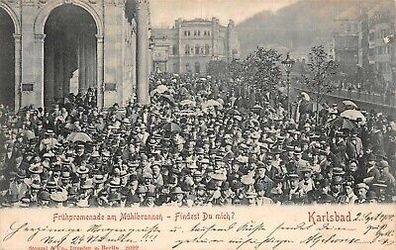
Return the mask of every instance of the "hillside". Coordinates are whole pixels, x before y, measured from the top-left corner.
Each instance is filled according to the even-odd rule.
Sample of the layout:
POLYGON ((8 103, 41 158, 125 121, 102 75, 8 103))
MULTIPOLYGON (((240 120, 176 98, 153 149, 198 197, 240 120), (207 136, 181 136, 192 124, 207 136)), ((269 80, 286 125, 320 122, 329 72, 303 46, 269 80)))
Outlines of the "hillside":
POLYGON ((335 17, 353 5, 357 5, 357 0, 302 0, 279 10, 275 13, 268 11, 264 11, 249 18, 237 25, 237 29, 241 45, 242 56, 244 57, 259 45, 275 48, 280 47, 285 47, 294 52, 299 53, 305 53, 311 46, 326 43, 325 45, 331 42, 332 33, 334 29, 334 17, 335 17))

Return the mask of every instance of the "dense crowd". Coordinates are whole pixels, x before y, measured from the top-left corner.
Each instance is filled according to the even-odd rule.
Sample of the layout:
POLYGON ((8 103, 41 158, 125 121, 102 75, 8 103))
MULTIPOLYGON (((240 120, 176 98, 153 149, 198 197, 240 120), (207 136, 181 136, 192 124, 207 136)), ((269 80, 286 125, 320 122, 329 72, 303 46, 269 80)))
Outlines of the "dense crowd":
POLYGON ((151 78, 151 105, 143 106, 131 102, 123 109, 117 104, 102 112, 96 108, 94 90, 89 90, 87 94, 71 95, 65 101, 45 110, 31 106, 23 109, 16 114, 0 109, 1 170, 0 175, 1 207, 64 207, 197 206, 215 206, 238 205, 260 206, 268 204, 306 204, 323 203, 353 204, 394 202, 396 197, 395 187, 396 153, 396 126, 393 118, 380 113, 359 110, 356 104, 346 100, 342 106, 325 104, 318 105, 312 102, 306 93, 300 93, 295 105, 295 112, 289 114, 284 107, 284 95, 277 91, 248 95, 244 94, 244 87, 238 79, 219 83, 210 77, 202 77, 194 75, 158 74, 151 78))

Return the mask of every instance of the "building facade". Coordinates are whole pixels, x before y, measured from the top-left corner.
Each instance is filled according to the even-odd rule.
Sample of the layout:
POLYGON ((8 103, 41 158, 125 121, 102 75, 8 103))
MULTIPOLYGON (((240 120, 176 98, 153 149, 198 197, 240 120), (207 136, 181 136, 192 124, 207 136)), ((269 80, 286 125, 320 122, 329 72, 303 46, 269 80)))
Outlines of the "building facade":
POLYGON ((84 92, 89 88, 95 89, 97 93, 97 104, 99 108, 111 106, 115 103, 124 104, 129 100, 134 98, 136 91, 138 101, 144 104, 149 102, 148 87, 148 47, 149 5, 148 0, 0 0, 1 45, 13 51, 0 59, 0 77, 2 81, 2 90, 9 90, 8 95, 1 95, 1 102, 15 107, 16 110, 27 105, 34 105, 38 107, 49 107, 55 102, 65 98, 71 92, 84 92))
POLYGON ((240 47, 233 20, 230 20, 227 26, 222 26, 217 18, 210 20, 199 19, 187 20, 177 19, 173 28, 153 28, 152 33, 153 45, 151 70, 155 72, 190 73, 206 73, 208 64, 210 60, 221 60, 228 61, 239 58, 240 54, 240 47))
POLYGON ((379 1, 379 3, 368 10, 367 16, 368 28, 368 43, 369 47, 368 56, 368 63, 374 68, 376 72, 380 73, 386 82, 394 81, 395 79, 391 71, 396 67, 395 54, 395 42, 387 41, 387 37, 392 37, 395 33, 395 15, 396 10, 394 1, 389 0, 387 1, 379 1))
POLYGON ((338 25, 334 37, 333 51, 335 60, 340 64, 341 68, 349 73, 358 73, 360 69, 375 75, 376 79, 380 78, 388 85, 395 82, 396 78, 396 42, 394 38, 395 34, 396 14, 396 2, 392 0, 361 0, 356 6, 352 7, 343 13, 334 20, 338 25))
POLYGON ((358 42, 359 36, 358 32, 359 22, 359 12, 358 8, 350 8, 335 18, 336 27, 337 27, 334 33, 333 40, 334 45, 333 46, 334 59, 346 73, 350 73, 355 72, 359 60, 358 56, 359 50, 358 42))

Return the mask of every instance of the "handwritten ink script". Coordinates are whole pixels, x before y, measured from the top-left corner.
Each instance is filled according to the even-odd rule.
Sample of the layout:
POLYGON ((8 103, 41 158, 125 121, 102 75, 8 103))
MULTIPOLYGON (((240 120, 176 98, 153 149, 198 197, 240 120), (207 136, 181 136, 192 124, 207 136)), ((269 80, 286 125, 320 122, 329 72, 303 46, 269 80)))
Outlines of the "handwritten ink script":
POLYGON ((283 208, 271 207, 265 210, 252 208, 216 210, 187 210, 181 209, 172 211, 168 209, 129 211, 102 210, 96 213, 79 212, 78 210, 52 211, 45 211, 46 216, 39 220, 28 220, 35 217, 19 216, 4 217, 4 213, 17 214, 23 210, 1 211, 1 219, 6 218, 5 223, 1 222, 1 240, 0 245, 5 247, 20 244, 23 248, 33 250, 50 249, 89 250, 97 249, 103 250, 151 248, 160 249, 187 249, 191 248, 208 249, 289 249, 293 248, 306 249, 314 249, 330 247, 347 248, 378 247, 383 249, 396 247, 395 236, 395 212, 393 208, 369 210, 349 210, 337 208, 322 209, 314 212, 311 208, 296 208, 296 213, 290 213, 290 208, 282 212, 283 208))

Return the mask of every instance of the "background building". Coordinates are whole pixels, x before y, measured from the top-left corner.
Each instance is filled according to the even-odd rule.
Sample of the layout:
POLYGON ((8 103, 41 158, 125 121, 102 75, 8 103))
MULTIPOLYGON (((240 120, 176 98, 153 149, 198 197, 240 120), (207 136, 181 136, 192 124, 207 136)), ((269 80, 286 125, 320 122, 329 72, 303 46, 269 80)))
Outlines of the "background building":
POLYGON ((100 108, 111 106, 116 102, 122 105, 134 97, 134 93, 136 88, 139 103, 148 103, 148 40, 149 12, 148 0, 25 0, 21 1, 7 0, 0 0, 0 41, 2 49, 0 55, 1 103, 17 108, 33 104, 37 107, 47 107, 67 96, 71 92, 84 92, 89 88, 94 88, 97 92, 97 104, 100 108))
MULTIPOLYGON (((355 74, 368 76, 371 79, 360 79, 363 81, 370 81, 383 82, 384 90, 391 86, 395 87, 394 83, 396 78, 395 72, 396 66, 396 45, 395 36, 396 10, 395 1, 391 0, 360 0, 357 4, 335 18, 336 28, 333 38, 333 51, 335 60, 338 62, 344 72, 348 74, 355 74)), ((367 84, 375 84, 371 82, 367 84)))
POLYGON ((360 13, 358 8, 353 7, 342 13, 335 18, 336 28, 333 39, 334 44, 333 51, 334 55, 334 59, 340 66, 345 73, 350 73, 355 72, 358 62, 358 56, 359 48, 358 44, 359 32, 359 17, 360 13))
POLYGON ((216 17, 211 20, 198 19, 188 20, 177 19, 173 28, 154 28, 152 31, 152 37, 154 44, 152 55, 152 71, 180 73, 206 73, 208 62, 211 60, 222 60, 229 61, 240 57, 240 47, 237 35, 235 29, 235 24, 231 19, 226 27, 221 25, 216 17))

